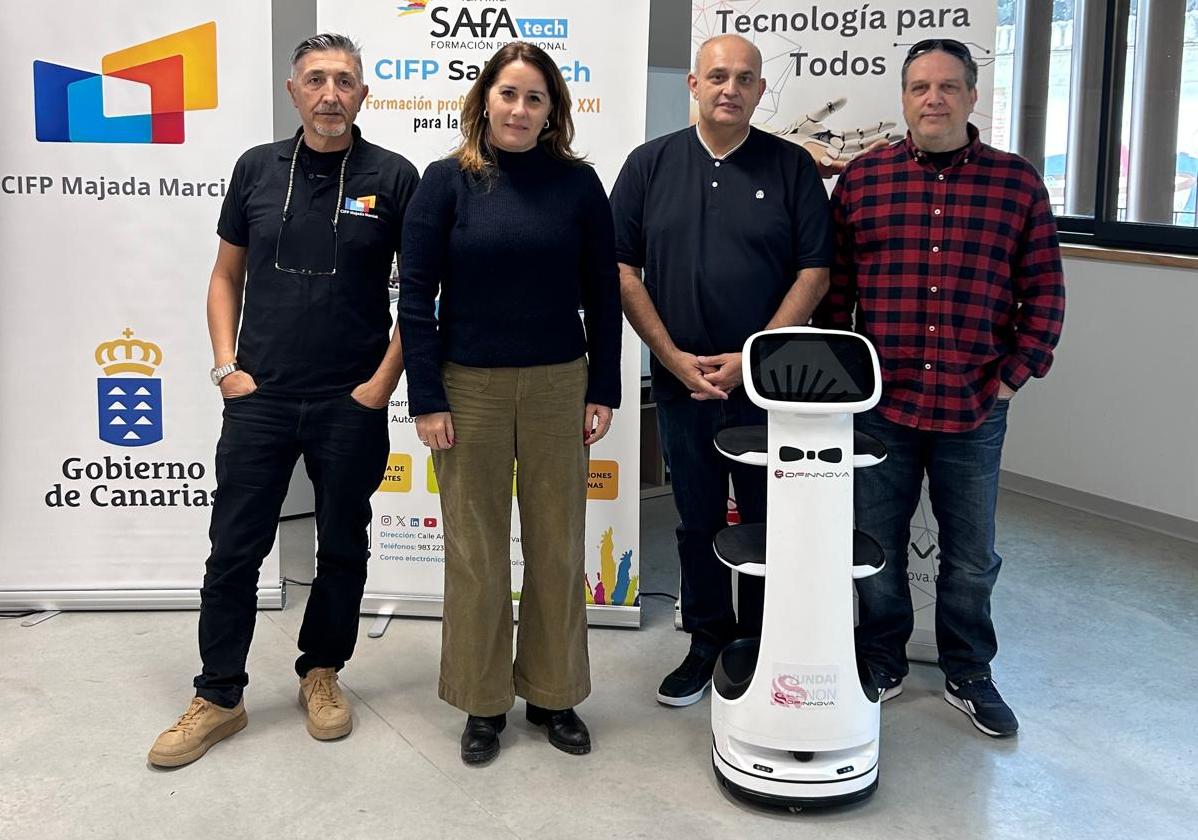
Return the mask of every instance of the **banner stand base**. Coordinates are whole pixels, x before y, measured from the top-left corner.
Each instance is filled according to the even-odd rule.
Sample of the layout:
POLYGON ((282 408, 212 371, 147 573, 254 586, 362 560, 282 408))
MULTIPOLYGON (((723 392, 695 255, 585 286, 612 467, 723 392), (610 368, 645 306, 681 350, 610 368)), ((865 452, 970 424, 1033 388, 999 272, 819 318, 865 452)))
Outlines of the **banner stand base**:
MULTIPOLYGON (((365 615, 376 615, 380 617, 371 630, 377 629, 384 618, 397 617, 418 617, 441 618, 443 613, 442 598, 433 596, 371 594, 365 593, 360 612, 365 615)), ((599 626, 640 628, 640 608, 633 606, 609 606, 587 604, 588 626, 599 626)), ((514 619, 519 619, 519 601, 513 601, 514 619)))
POLYGON ((40 612, 30 616, 21 622, 21 626, 26 628, 35 626, 60 614, 60 609, 40 612))
MULTIPOLYGON (((163 589, 145 590, 131 589, 127 590, 84 590, 0 591, 0 610, 9 611, 38 610, 49 611, 198 610, 200 605, 200 589, 163 589)), ((281 584, 278 588, 258 588, 258 609, 282 609, 285 603, 285 593, 281 584)))
POLYGON ((390 611, 377 615, 368 632, 368 637, 373 639, 382 637, 385 633, 393 617, 390 611))

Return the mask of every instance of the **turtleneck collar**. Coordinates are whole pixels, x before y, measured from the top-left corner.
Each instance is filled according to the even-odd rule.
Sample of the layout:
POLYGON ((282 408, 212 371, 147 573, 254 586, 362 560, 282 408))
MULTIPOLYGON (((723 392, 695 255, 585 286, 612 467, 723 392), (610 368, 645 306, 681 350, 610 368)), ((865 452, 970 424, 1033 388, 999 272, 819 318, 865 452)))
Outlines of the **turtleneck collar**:
POLYGON ((511 152, 496 147, 492 147, 497 168, 509 172, 519 172, 541 164, 548 156, 540 144, 524 152, 511 152))

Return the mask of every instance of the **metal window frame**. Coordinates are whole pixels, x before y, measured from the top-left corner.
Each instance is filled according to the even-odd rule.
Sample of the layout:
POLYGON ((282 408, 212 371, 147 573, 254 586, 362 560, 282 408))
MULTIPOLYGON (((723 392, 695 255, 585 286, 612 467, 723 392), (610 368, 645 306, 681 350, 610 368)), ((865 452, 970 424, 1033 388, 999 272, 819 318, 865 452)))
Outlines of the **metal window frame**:
POLYGON ((1122 113, 1124 81, 1126 72, 1127 34, 1131 0, 1107 0, 1101 112, 1098 141, 1098 168, 1095 174, 1097 185, 1094 217, 1058 216, 1058 226, 1062 242, 1112 248, 1198 255, 1198 228, 1122 221, 1117 221, 1117 210, 1119 175, 1119 146, 1122 135, 1122 113))

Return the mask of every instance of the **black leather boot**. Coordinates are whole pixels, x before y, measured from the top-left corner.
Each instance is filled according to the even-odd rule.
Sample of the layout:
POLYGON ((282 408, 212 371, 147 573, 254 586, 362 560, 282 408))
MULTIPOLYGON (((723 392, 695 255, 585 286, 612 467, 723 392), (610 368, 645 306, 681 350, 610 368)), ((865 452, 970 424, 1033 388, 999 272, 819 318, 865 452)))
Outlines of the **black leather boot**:
POLYGON ((495 758, 500 750, 499 734, 506 727, 506 714, 486 717, 469 715, 461 739, 461 759, 467 764, 483 764, 495 758))
POLYGON ((527 702, 526 717, 531 724, 547 727, 549 741, 555 747, 570 754, 581 755, 589 753, 591 749, 591 742, 588 729, 572 708, 557 710, 546 709, 527 702))

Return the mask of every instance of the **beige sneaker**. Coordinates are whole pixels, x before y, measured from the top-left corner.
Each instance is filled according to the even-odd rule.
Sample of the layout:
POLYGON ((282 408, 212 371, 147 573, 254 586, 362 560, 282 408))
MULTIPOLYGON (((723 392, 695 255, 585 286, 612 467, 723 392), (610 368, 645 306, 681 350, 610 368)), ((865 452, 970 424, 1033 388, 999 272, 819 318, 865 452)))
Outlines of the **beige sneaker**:
POLYGON ((349 704, 339 686, 335 668, 312 668, 301 681, 298 700, 307 713, 306 727, 310 735, 317 740, 332 740, 349 734, 352 729, 352 716, 349 704))
POLYGON ((186 711, 175 724, 159 735, 148 754, 150 764, 163 767, 174 767, 188 764, 203 756, 213 745, 243 729, 248 723, 243 701, 231 710, 199 697, 194 697, 186 711))

